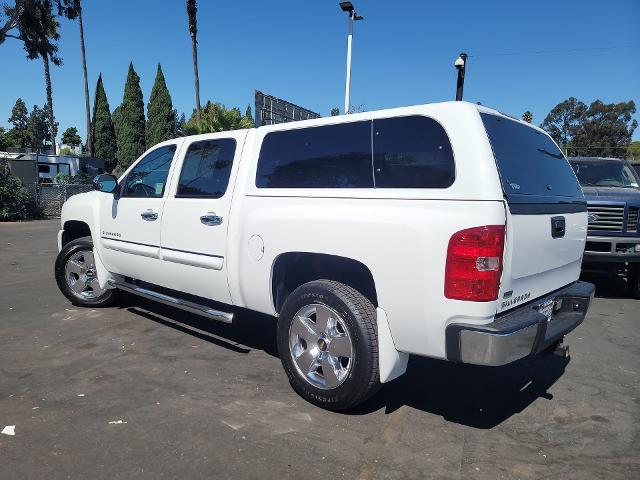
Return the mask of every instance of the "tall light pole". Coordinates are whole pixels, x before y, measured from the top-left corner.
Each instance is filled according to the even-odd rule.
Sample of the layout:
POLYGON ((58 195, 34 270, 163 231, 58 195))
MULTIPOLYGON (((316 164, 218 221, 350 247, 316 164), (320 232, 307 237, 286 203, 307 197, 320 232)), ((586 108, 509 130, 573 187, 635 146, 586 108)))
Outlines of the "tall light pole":
POLYGON ((363 20, 364 16, 358 16, 351 2, 340 2, 339 5, 341 9, 349 14, 349 24, 347 44, 347 61, 346 74, 345 97, 345 102, 344 113, 348 115, 350 107, 350 92, 351 70, 352 43, 353 31, 353 21, 363 20))
POLYGON ((455 61, 454 65, 457 70, 457 78, 456 97, 456 101, 461 101, 463 97, 464 78, 466 72, 467 54, 463 52, 459 56, 455 61))

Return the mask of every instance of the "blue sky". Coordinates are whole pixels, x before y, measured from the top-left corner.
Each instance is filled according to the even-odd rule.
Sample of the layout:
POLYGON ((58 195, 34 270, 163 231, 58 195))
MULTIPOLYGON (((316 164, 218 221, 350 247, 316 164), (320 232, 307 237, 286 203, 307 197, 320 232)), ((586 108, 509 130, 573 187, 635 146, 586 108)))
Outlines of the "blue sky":
MULTIPOLYGON (((518 116, 530 109, 537 125, 554 105, 572 95, 588 103, 596 99, 611 102, 633 100, 640 105, 640 48, 519 55, 482 55, 529 51, 639 45, 640 0, 538 0, 534 2, 500 1, 411 1, 354 0, 355 7, 366 19, 355 24, 351 103, 370 110, 454 99, 455 83, 454 61, 461 50, 470 53, 464 98, 518 116)), ((327 116, 333 106, 343 107, 347 19, 334 0, 225 2, 200 0, 198 13, 201 98, 244 109, 252 102, 255 89, 286 99, 327 116)), ((158 61, 162 65, 175 108, 190 115, 194 104, 191 52, 184 0, 84 1, 84 21, 91 103, 98 74, 102 73, 112 111, 121 101, 128 64, 132 60, 141 80, 146 106, 158 61)), ((52 68, 55 114, 62 130, 74 125, 85 136, 83 87, 77 22, 62 20, 60 50, 65 65, 52 68)), ((27 61, 20 44, 9 38, 0 48, 0 126, 5 126, 16 97, 22 97, 28 106, 45 104, 42 61, 27 61)))

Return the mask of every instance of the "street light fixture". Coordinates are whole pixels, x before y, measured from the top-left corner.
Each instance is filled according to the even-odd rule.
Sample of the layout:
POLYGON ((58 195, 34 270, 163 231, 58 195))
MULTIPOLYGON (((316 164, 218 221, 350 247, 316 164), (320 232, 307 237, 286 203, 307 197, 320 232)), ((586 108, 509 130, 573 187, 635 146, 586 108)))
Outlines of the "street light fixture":
POLYGON ((357 14, 353 5, 351 2, 340 2, 339 5, 342 11, 349 13, 349 25, 347 47, 347 67, 346 74, 345 97, 345 105, 344 110, 345 114, 349 114, 350 104, 350 90, 351 68, 352 45, 353 29, 353 22, 361 20, 365 18, 357 14))

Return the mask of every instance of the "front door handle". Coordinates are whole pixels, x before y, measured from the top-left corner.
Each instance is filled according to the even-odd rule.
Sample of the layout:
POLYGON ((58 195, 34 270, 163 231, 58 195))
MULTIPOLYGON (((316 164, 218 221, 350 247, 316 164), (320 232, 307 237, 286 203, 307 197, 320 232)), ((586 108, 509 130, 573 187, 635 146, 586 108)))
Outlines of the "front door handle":
POLYGON ((214 226, 222 224, 223 219, 222 217, 217 215, 213 212, 209 212, 206 214, 201 216, 200 219, 201 223, 208 226, 214 226))
POLYGON ((147 210, 147 211, 141 213, 141 218, 146 221, 153 221, 157 220, 159 214, 151 210, 147 210))

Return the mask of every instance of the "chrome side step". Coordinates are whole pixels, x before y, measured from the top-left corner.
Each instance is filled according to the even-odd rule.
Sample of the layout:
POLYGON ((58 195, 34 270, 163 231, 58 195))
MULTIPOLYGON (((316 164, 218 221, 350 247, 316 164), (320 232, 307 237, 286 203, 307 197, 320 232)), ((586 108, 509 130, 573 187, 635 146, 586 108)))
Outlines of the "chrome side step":
POLYGON ((233 313, 222 312, 211 308, 208 306, 180 299, 125 282, 118 282, 113 280, 109 280, 109 285, 118 289, 155 301, 206 317, 210 319, 220 321, 226 323, 232 323, 233 317, 233 313))

